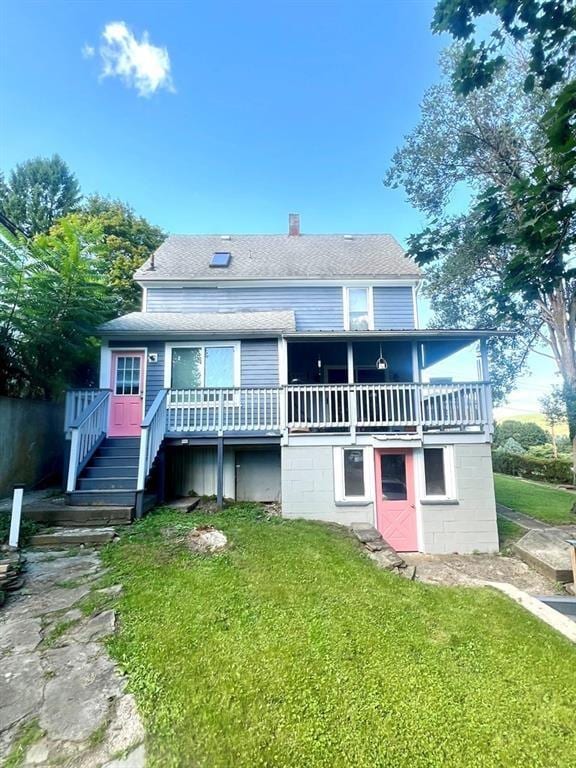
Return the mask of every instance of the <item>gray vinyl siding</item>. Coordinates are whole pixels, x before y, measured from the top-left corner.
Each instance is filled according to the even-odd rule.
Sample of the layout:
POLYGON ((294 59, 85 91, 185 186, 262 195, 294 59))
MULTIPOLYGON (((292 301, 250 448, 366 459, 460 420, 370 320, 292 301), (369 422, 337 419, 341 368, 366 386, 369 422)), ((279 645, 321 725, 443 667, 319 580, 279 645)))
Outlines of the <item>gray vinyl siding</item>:
POLYGON ((278 343, 276 339, 265 339, 261 340, 242 340, 241 345, 241 385, 245 387, 264 387, 277 386, 279 382, 278 343))
POLYGON ((149 288, 147 295, 147 312, 183 312, 262 311, 287 309, 295 312, 297 330, 341 330, 343 326, 343 310, 342 289, 337 286, 320 286, 286 287, 279 286, 258 288, 203 288, 149 288))
MULTIPOLYGON (((295 312, 297 331, 342 330, 344 326, 343 309, 343 292, 340 286, 318 286, 280 287, 222 288, 149 288, 147 298, 147 312, 186 312, 263 311, 287 309, 295 312)), ((411 287, 393 286, 389 287, 373 287, 375 330, 409 329, 414 328, 413 297, 411 287)))
POLYGON ((415 323, 413 301, 413 291, 412 287, 396 286, 389 287, 373 287, 374 319, 375 330, 397 330, 414 329, 415 323))

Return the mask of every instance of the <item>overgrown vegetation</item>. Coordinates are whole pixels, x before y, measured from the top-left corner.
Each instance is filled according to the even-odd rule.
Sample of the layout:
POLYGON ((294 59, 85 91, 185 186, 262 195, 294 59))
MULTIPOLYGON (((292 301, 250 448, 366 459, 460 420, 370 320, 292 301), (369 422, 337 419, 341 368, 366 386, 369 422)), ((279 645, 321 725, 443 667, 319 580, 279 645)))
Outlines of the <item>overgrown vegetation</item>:
POLYGON ((573 511, 576 504, 576 494, 560 489, 553 488, 531 481, 499 474, 494 474, 494 481, 496 501, 505 506, 552 525, 576 523, 576 515, 573 511))
POLYGON ((19 733, 3 765, 3 768, 21 768, 24 764, 24 762, 28 749, 43 736, 43 732, 39 725, 37 719, 26 723, 21 726, 19 733))
POLYGON ((126 592, 118 604, 121 630, 108 644, 126 674, 146 723, 149 766, 167 768, 179 766, 305 768, 394 766, 398 768, 548 766, 571 767, 576 744, 573 722, 573 692, 576 685, 576 652, 568 642, 502 596, 488 589, 442 588, 410 582, 378 569, 362 553, 344 528, 268 517, 256 506, 238 504, 218 515, 185 515, 164 509, 136 524, 102 554, 115 580, 123 583, 126 592), (211 524, 224 531, 231 544, 223 554, 208 556, 191 554, 181 533, 199 524, 211 524))
MULTIPOLYGON (((21 546, 25 546, 29 541, 31 536, 35 534, 39 529, 38 524, 24 515, 21 520, 19 541, 21 546)), ((0 510, 0 545, 8 543, 11 517, 11 511, 8 510, 4 511, 0 510)))
POLYGON ((554 459, 550 458, 541 458, 525 453, 520 453, 503 450, 495 450, 492 455, 493 468, 495 472, 521 477, 538 481, 556 484, 571 484, 573 480, 572 464, 571 459, 563 458, 554 459))

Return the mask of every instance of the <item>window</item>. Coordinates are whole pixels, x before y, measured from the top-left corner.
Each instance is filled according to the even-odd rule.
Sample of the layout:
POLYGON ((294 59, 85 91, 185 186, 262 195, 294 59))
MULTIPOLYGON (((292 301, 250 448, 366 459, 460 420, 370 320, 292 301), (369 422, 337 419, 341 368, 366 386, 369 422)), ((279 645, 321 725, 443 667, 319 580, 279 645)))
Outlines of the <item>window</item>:
POLYGON ((221 345, 203 344, 194 346, 175 346, 171 348, 171 355, 167 355, 167 363, 169 367, 166 371, 166 385, 173 389, 218 388, 231 388, 237 385, 237 374, 236 370, 237 356, 237 349, 235 345, 221 345))
POLYGON ((210 263, 210 267, 215 268, 224 268, 228 267, 231 259, 231 252, 214 252, 210 263))
POLYGON ((372 293, 370 288, 366 287, 361 287, 357 288, 345 288, 344 300, 345 320, 344 326, 346 330, 369 330, 373 328, 372 313, 372 293))
POLYGON ((446 449, 442 447, 438 448, 424 448, 424 455, 425 492, 427 497, 444 497, 448 496, 448 486, 446 474, 446 449))
POLYGON ((406 478, 406 457, 404 453, 392 454, 384 453, 380 455, 382 488, 382 498, 389 501, 398 500, 407 500, 408 496, 408 492, 406 478))
POLYGON ((370 457, 366 455, 366 448, 334 448, 334 463, 335 495, 336 501, 353 503, 369 501, 370 496, 369 489, 371 488, 369 471, 370 465, 370 457))
POLYGON ((125 356, 118 356, 116 366, 115 395, 139 395, 140 391, 141 371, 140 372, 141 360, 141 356, 125 356))
POLYGON ((364 460, 363 451, 358 449, 346 449, 343 451, 344 459, 344 497, 363 497, 365 494, 364 477, 364 460))

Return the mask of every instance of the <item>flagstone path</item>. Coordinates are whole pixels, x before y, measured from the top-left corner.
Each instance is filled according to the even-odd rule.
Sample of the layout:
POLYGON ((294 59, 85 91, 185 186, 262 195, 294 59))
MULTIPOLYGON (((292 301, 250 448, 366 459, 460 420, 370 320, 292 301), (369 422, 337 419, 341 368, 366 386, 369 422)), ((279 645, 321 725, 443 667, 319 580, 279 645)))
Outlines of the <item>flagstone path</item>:
POLYGON ((96 582, 105 573, 97 551, 78 550, 54 552, 42 551, 27 552, 26 580, 23 589, 11 595, 0 613, 0 763, 19 750, 22 754, 21 766, 41 768, 57 765, 61 768, 143 768, 145 763, 143 727, 132 695, 125 692, 125 683, 101 640, 115 632, 116 614, 111 606, 122 589, 116 585, 100 590, 96 582), (89 595, 95 610, 91 614, 78 606, 89 595))

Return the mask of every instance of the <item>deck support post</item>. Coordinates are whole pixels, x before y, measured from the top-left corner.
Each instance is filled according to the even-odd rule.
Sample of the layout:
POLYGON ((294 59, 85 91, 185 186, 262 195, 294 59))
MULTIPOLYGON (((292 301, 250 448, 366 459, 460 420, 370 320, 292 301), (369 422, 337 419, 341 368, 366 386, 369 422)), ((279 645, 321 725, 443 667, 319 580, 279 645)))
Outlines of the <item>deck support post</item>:
POLYGON ((480 340, 480 354, 482 379, 484 383, 485 402, 488 433, 491 436, 494 432, 493 417, 492 390, 491 392, 487 343, 485 337, 480 340))
POLYGON ((224 441, 222 436, 218 436, 217 441, 217 508, 222 510, 223 506, 224 475, 224 441))
MULTIPOLYGON (((357 410, 356 389, 350 389, 348 397, 349 399, 348 404, 350 427, 350 431, 352 443, 356 443, 357 410)), ((354 357, 353 342, 347 342, 347 364, 348 384, 354 384, 354 357)))

